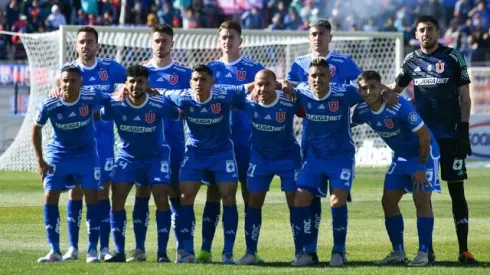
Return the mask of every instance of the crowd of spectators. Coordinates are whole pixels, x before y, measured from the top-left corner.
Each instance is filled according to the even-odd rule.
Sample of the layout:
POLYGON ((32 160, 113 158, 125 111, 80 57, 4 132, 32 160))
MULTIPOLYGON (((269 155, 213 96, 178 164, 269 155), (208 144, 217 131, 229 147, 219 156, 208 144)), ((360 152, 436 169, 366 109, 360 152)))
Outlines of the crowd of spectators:
MULTIPOLYGON (((469 62, 482 62, 490 59, 490 0, 307 0, 126 0, 124 17, 120 13, 124 0, 7 0, 0 12, 0 29, 17 32, 36 33, 56 30, 61 25, 67 24, 84 25, 117 25, 121 23, 132 26, 139 25, 152 25, 158 23, 166 23, 178 28, 216 28, 223 20, 232 19, 240 21, 245 29, 296 30, 307 30, 310 21, 320 17, 329 19, 336 31, 395 31, 404 33, 405 45, 409 48, 417 46, 417 42, 414 38, 413 19, 422 14, 429 14, 437 17, 441 24, 441 42, 461 50, 469 62)), ((5 57, 7 52, 21 43, 17 37, 5 37, 0 42, 0 57, 5 57)))

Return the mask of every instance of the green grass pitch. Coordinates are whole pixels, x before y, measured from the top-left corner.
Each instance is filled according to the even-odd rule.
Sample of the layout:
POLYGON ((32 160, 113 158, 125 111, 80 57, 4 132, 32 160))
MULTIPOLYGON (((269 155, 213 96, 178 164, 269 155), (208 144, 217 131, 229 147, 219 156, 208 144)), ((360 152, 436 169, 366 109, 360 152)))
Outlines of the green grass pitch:
MULTIPOLYGON (((490 169, 469 169, 470 180, 466 183, 466 192, 470 210, 470 227, 469 246, 476 258, 483 263, 479 267, 465 267, 456 263, 458 249, 451 211, 451 202, 444 182, 442 194, 433 194, 433 201, 435 217, 434 242, 438 262, 430 267, 412 268, 401 266, 378 267, 372 264, 373 261, 381 259, 390 251, 391 247, 385 230, 383 214, 380 201, 385 169, 364 169, 357 169, 356 178, 353 185, 353 202, 349 204, 349 221, 347 247, 348 264, 343 268, 330 268, 325 264, 329 260, 332 244, 331 217, 326 199, 323 204, 323 217, 320 234, 319 256, 321 260, 321 265, 305 268, 294 268, 289 265, 293 257, 293 249, 288 210, 277 180, 273 183, 264 207, 263 222, 259 245, 259 255, 268 263, 263 266, 246 266, 198 265, 156 264, 156 235, 153 202, 151 208, 151 219, 147 240, 147 262, 126 264, 86 264, 84 252, 86 245, 86 230, 82 224, 80 235, 81 260, 51 264, 38 264, 35 260, 49 252, 43 225, 43 202, 42 187, 37 173, 0 172, 0 274, 73 274, 77 273, 100 274, 184 274, 277 273, 309 274, 313 272, 352 274, 470 274, 490 274, 490 191, 488 180, 490 176, 490 169)), ((418 245, 415 211, 411 197, 407 195, 400 204, 405 221, 405 245, 410 260, 415 256, 418 245)), ((239 212, 240 216, 239 229, 235 250, 235 261, 243 255, 245 247, 243 228, 244 218, 241 197, 237 195, 240 207, 239 212)), ((195 244, 197 250, 201 242, 201 217, 203 208, 205 192, 200 192, 195 206, 197 219, 195 244)), ((131 193, 128 206, 127 253, 134 248, 134 235, 132 229, 131 215, 134 193, 131 193)), ((65 215, 66 195, 62 195, 60 212, 62 219, 61 238, 63 253, 67 248, 66 220, 65 215)), ((223 232, 219 225, 213 248, 215 262, 221 260, 220 254, 223 243, 223 232)), ((168 252, 173 261, 175 255, 175 243, 172 235, 168 252)))

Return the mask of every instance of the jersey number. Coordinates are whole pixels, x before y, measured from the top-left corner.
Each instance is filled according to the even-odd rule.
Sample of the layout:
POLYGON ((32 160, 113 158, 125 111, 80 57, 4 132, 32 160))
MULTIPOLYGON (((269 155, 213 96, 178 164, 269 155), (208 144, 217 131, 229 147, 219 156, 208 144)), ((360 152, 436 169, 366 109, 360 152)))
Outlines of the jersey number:
POLYGON ((254 177, 254 173, 256 168, 256 164, 249 163, 248 172, 247 170, 248 177, 254 178, 252 177, 254 177))
POLYGON ((122 167, 123 170, 126 169, 126 168, 128 164, 128 163, 124 161, 121 161, 117 164, 121 167, 122 167))

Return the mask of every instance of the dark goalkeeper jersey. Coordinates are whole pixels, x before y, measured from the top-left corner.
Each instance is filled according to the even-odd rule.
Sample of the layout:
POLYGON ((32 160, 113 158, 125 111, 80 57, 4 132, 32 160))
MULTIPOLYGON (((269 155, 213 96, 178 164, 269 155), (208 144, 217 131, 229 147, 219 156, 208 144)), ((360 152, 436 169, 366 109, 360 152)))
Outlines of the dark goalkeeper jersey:
POLYGON ((432 132, 436 139, 457 137, 456 126, 461 120, 460 102, 459 97, 458 88, 462 86, 470 83, 466 63, 463 56, 458 50, 440 45, 435 52, 428 55, 423 53, 419 48, 407 55, 402 65, 401 71, 395 80, 399 87, 406 87, 413 79, 416 105, 416 109, 428 127, 432 132))

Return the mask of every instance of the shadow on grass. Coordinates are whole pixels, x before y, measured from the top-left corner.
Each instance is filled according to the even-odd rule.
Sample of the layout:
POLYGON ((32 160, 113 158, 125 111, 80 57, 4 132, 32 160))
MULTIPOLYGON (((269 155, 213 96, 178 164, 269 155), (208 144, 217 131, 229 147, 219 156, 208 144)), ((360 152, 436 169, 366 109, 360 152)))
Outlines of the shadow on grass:
MULTIPOLYGON (((451 261, 437 261, 433 263, 426 266, 426 268, 435 267, 449 267, 460 268, 479 268, 490 267, 490 262, 481 262, 477 265, 467 265, 461 264, 457 262, 451 261)), ((402 264, 384 265, 376 265, 371 261, 348 261, 344 266, 340 268, 346 268, 369 267, 383 268, 386 267, 396 267, 419 268, 425 268, 423 267, 410 267, 406 265, 402 264)), ((270 262, 259 265, 260 266, 275 268, 297 268, 292 266, 291 267, 291 262, 270 262)), ((314 265, 303 267, 297 267, 300 268, 338 268, 340 267, 330 267, 328 262, 321 262, 321 263, 314 265)))

